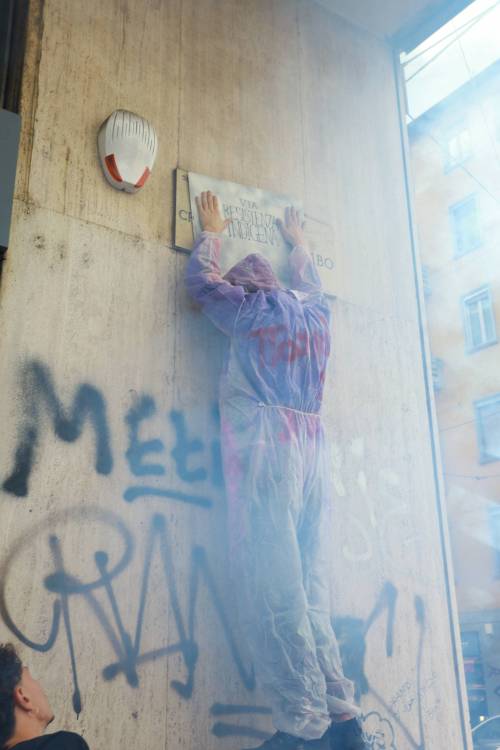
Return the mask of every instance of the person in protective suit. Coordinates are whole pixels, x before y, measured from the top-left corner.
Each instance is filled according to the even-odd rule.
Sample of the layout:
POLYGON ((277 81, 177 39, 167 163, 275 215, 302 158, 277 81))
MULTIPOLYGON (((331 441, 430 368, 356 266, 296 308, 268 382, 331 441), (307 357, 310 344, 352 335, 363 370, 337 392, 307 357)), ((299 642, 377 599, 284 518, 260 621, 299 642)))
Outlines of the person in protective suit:
POLYGON ((320 412, 327 362, 330 352, 329 307, 322 293, 319 278, 306 243, 297 210, 289 208, 280 229, 291 250, 289 257, 291 277, 290 290, 281 287, 269 262, 260 253, 247 256, 222 277, 219 262, 222 234, 231 221, 221 219, 217 197, 208 190, 196 198, 202 231, 194 246, 184 278, 188 292, 202 307, 203 312, 229 339, 230 344, 220 383, 221 441, 228 506, 230 553, 240 620, 254 660, 256 678, 270 700, 276 733, 259 747, 265 750, 364 750, 367 746, 363 740, 352 682, 344 676, 337 641, 331 625, 329 591, 332 489, 320 412))

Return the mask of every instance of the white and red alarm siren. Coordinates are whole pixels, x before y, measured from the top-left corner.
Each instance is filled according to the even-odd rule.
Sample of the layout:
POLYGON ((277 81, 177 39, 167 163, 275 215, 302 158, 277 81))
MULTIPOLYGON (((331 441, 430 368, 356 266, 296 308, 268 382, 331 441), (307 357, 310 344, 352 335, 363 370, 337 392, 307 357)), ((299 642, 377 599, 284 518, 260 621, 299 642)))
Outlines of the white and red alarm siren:
POLYGON ((155 129, 147 120, 138 115, 126 110, 116 110, 107 118, 101 126, 98 135, 98 150, 101 163, 106 179, 114 188, 131 193, 135 193, 144 186, 152 170, 157 153, 158 141, 155 129))

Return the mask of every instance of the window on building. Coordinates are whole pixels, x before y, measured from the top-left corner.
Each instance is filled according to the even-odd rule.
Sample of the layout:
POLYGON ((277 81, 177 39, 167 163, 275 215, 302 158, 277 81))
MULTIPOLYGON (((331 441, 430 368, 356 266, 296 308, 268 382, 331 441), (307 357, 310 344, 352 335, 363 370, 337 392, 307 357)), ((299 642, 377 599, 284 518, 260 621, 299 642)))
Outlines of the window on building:
POLYGON ((472 725, 478 724, 481 719, 488 715, 487 696, 484 675, 484 667, 481 655, 481 648, 479 631, 475 630, 462 630, 461 635, 462 647, 462 651, 464 659, 464 668, 466 680, 466 686, 472 725))
POLYGON ((462 121, 450 128, 446 135, 445 171, 449 171, 458 165, 463 163, 466 159, 470 157, 472 152, 470 132, 465 123, 462 121))
POLYGON ((495 570, 495 577, 500 579, 500 504, 495 504, 489 508, 489 523, 491 531, 495 570))
POLYGON ((437 394, 442 389, 443 385, 443 360, 437 357, 432 356, 431 362, 433 383, 434 390, 437 394))
POLYGON ((461 634, 462 652, 464 657, 469 658, 480 657, 480 651, 479 632, 476 630, 462 630, 461 634))
POLYGON ((466 348, 469 353, 490 345, 497 342, 495 321, 491 293, 489 287, 483 287, 466 296, 462 299, 462 303, 466 348))
POLYGON ((480 463, 486 463, 500 460, 500 394, 495 394, 494 396, 475 402, 474 406, 476 419, 476 427, 479 451, 479 459, 480 463))
POLYGON ((29 0, 0 0, 0 107, 13 112, 19 112, 21 81, 24 57, 26 31, 28 14, 29 0))
POLYGON ((424 294, 425 298, 429 298, 432 294, 432 287, 430 277, 430 270, 428 266, 424 264, 422 267, 422 274, 423 286, 424 294))
POLYGON ((460 202, 451 206, 449 210, 451 223, 455 241, 456 255, 460 256, 473 250, 481 244, 481 239, 479 222, 478 201, 476 196, 473 195, 460 202))

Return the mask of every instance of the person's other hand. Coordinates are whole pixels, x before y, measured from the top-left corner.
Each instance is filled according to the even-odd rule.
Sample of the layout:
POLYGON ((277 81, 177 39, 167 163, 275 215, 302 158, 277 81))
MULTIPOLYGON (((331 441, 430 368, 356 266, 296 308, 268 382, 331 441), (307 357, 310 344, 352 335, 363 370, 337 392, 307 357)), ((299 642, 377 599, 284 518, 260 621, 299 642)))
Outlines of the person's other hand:
POLYGON ((222 233, 227 227, 231 223, 230 219, 223 220, 220 215, 219 202, 218 197, 210 191, 203 191, 200 196, 196 196, 196 203, 202 230, 217 233, 222 233))
POLYGON ((299 212, 299 211, 292 206, 285 209, 285 223, 280 218, 276 221, 286 242, 294 247, 298 245, 302 246, 306 246, 306 240, 304 232, 304 228, 305 222, 301 222, 299 212))

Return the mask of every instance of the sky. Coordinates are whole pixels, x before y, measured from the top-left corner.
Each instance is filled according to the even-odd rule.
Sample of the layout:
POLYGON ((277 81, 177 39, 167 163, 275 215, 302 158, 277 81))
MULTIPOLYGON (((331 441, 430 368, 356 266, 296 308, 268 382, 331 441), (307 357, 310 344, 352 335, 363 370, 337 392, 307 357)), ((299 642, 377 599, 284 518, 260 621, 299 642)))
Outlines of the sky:
POLYGON ((443 99, 495 61, 500 58, 500 0, 475 0, 469 6, 410 53, 401 57, 407 83, 407 93, 409 114, 415 119, 432 106, 443 99))

